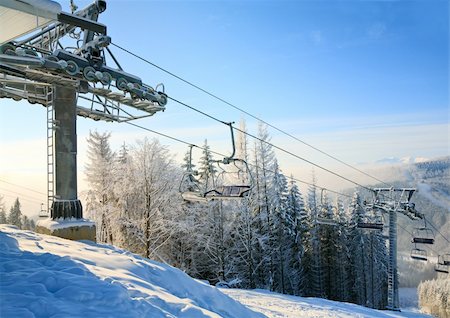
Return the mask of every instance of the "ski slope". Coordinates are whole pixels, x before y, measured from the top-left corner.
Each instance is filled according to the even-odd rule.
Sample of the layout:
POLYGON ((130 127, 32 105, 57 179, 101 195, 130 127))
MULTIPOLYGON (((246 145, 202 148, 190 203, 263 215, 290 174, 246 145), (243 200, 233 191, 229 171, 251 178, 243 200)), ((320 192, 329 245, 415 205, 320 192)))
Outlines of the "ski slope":
POLYGON ((0 225, 0 317, 113 317, 179 317, 183 318, 224 317, 236 318, 269 317, 427 317, 420 314, 382 312, 354 305, 313 298, 305 298, 282 295, 261 290, 252 291, 228 289, 221 290, 191 278, 176 268, 146 259, 115 247, 87 242, 76 242, 20 230, 13 226, 0 225))
POLYGON ((368 318, 409 317, 413 318, 426 317, 432 317, 427 315, 411 311, 396 312, 376 310, 353 304, 333 301, 319 298, 315 298, 301 297, 285 295, 264 290, 249 290, 227 289, 222 289, 223 292, 253 310, 261 313, 270 318, 326 317, 347 318, 353 317, 368 318))

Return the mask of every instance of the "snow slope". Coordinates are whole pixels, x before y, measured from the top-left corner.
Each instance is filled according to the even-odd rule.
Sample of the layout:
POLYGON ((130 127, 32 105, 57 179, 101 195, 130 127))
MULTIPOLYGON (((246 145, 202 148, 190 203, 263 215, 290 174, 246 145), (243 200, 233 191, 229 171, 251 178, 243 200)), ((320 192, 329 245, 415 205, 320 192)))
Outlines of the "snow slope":
POLYGON ((195 280, 175 268, 145 259, 114 247, 86 242, 76 242, 20 230, 12 226, 0 225, 0 317, 157 317, 264 317, 254 312, 222 293, 216 288, 195 280))
POLYGON ((384 311, 378 311, 352 304, 342 303, 316 298, 306 298, 283 295, 262 290, 252 290, 218 289, 193 279, 173 267, 155 262, 107 245, 96 244, 89 242, 76 242, 20 230, 13 226, 0 225, 0 318, 41 317, 179 317, 183 318, 220 317, 246 318, 261 317, 429 317, 415 313, 395 313, 384 311))
POLYGON ((424 317, 432 317, 427 315, 408 311, 396 312, 376 310, 353 304, 333 301, 317 298, 310 298, 291 296, 276 293, 263 290, 252 290, 222 289, 226 294, 246 305, 253 310, 260 312, 271 318, 325 317, 348 318, 353 317, 368 318, 407 317, 415 318, 424 317))

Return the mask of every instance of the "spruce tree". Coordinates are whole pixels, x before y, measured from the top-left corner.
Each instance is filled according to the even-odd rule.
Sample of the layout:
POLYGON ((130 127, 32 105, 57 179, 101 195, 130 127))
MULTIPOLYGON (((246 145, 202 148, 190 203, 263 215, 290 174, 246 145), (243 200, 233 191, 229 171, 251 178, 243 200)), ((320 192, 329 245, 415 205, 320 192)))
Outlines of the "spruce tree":
POLYGON ((114 240, 112 229, 113 224, 111 220, 114 208, 112 205, 115 200, 112 196, 114 183, 113 170, 114 159, 115 155, 112 151, 109 144, 111 133, 99 133, 91 130, 87 139, 88 147, 87 155, 88 157, 88 162, 85 167, 85 172, 90 188, 87 196, 86 209, 87 214, 94 219, 97 224, 97 241, 113 244, 114 240))
POLYGON ((3 198, 0 194, 0 224, 5 224, 7 223, 7 219, 5 207, 3 200, 3 198))
POLYGON ((14 225, 18 227, 18 228, 22 228, 22 220, 21 205, 18 198, 17 197, 13 205, 10 210, 10 212, 7 218, 8 225, 9 224, 14 225))

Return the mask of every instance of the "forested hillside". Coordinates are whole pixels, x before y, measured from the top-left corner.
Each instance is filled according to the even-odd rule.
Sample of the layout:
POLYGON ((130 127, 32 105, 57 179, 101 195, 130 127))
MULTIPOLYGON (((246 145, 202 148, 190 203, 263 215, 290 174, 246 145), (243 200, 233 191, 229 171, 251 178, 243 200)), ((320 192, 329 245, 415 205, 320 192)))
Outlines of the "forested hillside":
MULTIPOLYGON (((113 244, 150 258, 170 264, 197 278, 241 288, 261 288, 295 295, 324 297, 330 299, 357 303, 376 308, 386 308, 387 262, 385 239, 380 231, 361 230, 356 224, 372 217, 364 207, 362 193, 355 192, 348 197, 333 198, 312 183, 306 193, 301 193, 295 180, 283 174, 273 150, 268 143, 259 141, 251 144, 242 136, 238 137, 237 157, 245 159, 250 164, 254 185, 250 197, 237 201, 185 202, 178 191, 183 174, 189 165, 187 153, 183 166, 177 166, 167 149, 156 140, 142 140, 133 145, 125 145, 115 153, 109 146, 109 135, 93 132, 89 139, 89 162, 85 170, 91 189, 86 194, 86 215, 97 222, 97 241, 113 244)), ((188 181, 203 184, 217 172, 211 165, 212 154, 205 140, 200 160, 195 168, 199 172, 197 179, 188 181)), ((270 140, 266 127, 260 125, 258 136, 262 141, 270 140)))

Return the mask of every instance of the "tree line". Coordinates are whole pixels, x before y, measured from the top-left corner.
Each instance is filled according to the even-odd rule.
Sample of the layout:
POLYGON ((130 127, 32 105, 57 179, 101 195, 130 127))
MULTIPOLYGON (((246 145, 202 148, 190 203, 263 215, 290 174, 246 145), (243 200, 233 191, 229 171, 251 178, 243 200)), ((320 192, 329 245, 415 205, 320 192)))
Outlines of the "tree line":
MULTIPOLYGON (((248 197, 235 201, 186 202, 180 195, 180 184, 189 166, 189 152, 185 157, 182 165, 177 164, 167 148, 155 139, 144 139, 132 144, 125 144, 115 151, 110 148, 110 133, 91 132, 88 140, 88 162, 85 168, 89 189, 85 194, 85 215, 97 223, 97 241, 118 246, 150 258, 175 266, 195 278, 239 288, 261 288, 288 294, 319 297, 355 303, 375 308, 385 308, 387 300, 387 250, 382 233, 359 229, 357 224, 368 217, 362 203, 363 199, 356 190, 349 202, 339 199, 334 202, 313 183, 303 195, 294 179, 283 174, 272 147, 267 142, 271 140, 266 127, 260 124, 257 135, 261 140, 251 144, 243 133, 237 137, 237 156, 249 162, 254 187, 248 197), (331 222, 319 222, 325 219, 331 222)), ((202 186, 217 172, 211 164, 213 156, 206 139, 197 165, 198 177, 188 179, 202 186)))
POLYGON ((28 230, 35 230, 35 223, 33 219, 29 218, 21 212, 21 205, 18 197, 15 201, 11 207, 9 212, 7 215, 3 200, 3 199, 0 195, 0 224, 9 224, 17 226, 19 229, 28 230))

